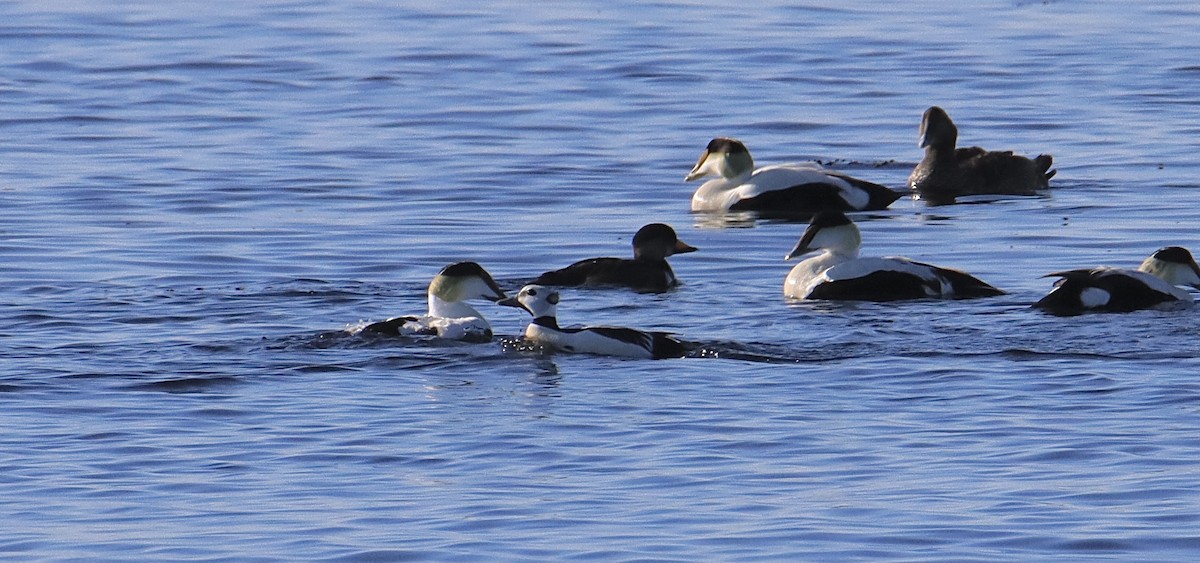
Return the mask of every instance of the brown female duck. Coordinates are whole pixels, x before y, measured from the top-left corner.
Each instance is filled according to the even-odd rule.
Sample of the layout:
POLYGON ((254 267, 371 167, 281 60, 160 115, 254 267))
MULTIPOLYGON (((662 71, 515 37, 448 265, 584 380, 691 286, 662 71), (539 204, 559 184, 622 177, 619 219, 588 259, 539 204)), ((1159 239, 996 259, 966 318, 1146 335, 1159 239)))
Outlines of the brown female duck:
POLYGON ((956 196, 986 194, 1029 195, 1049 187, 1048 180, 1056 174, 1051 168, 1053 160, 1051 155, 1044 154, 1032 159, 1014 154, 1010 151, 988 151, 979 147, 956 148, 958 130, 946 112, 940 107, 934 106, 925 111, 920 127, 919 146, 925 149, 924 157, 911 173, 908 182, 911 189, 933 203, 951 203, 956 196))

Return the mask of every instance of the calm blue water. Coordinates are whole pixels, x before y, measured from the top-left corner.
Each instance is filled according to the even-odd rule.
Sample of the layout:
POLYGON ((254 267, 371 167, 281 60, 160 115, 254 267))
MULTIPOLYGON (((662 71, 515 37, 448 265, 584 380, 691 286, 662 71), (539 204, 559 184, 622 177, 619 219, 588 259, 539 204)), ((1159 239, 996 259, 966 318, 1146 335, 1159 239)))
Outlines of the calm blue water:
POLYGON ((957 8, 934 2, 805 5, 698 2, 440 3, 314 2, 109 2, 0 3, 0 511, 0 557, 6 560, 381 561, 405 560, 834 561, 1195 561, 1200 555, 1200 311, 1050 318, 1027 308, 1051 286, 1043 273, 1098 264, 1134 266, 1157 247, 1178 243, 1199 252, 1200 6, 994 0, 957 8), (934 103, 950 111, 964 144, 1054 154, 1059 171, 1050 194, 932 207, 906 197, 884 212, 858 217, 868 254, 900 254, 969 271, 1011 293, 988 301, 880 304, 787 303, 780 292, 802 224, 692 216, 684 176, 713 135, 739 136, 762 164, 815 158, 869 180, 900 188, 921 154, 916 145, 920 113, 934 103), (690 358, 657 362, 540 354, 515 341, 526 320, 519 311, 481 304, 501 336, 490 344, 361 340, 336 333, 364 321, 424 311, 427 280, 448 262, 477 259, 513 292, 524 279, 583 257, 628 254, 631 233, 656 220, 672 224, 699 252, 672 259, 684 287, 662 296, 598 290, 564 292, 561 321, 668 329, 702 348, 690 358))

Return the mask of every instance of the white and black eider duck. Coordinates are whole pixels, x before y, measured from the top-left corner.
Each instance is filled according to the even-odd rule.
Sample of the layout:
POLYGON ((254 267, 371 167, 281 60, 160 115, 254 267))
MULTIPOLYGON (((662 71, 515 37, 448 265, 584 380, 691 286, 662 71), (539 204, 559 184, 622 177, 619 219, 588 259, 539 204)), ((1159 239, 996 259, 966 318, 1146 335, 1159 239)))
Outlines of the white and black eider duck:
POLYGON ((902 195, 884 186, 825 169, 814 163, 778 164, 755 169, 753 160, 746 146, 736 139, 719 137, 711 140, 694 167, 685 177, 685 182, 708 176, 717 176, 699 187, 693 195, 691 211, 757 211, 775 214, 806 214, 827 210, 848 211, 885 209, 902 195))
POLYGON ((818 251, 817 255, 803 260, 792 269, 784 284, 784 296, 800 299, 883 301, 929 298, 974 298, 1000 295, 1004 292, 962 271, 935 266, 900 257, 858 258, 862 234, 855 224, 842 212, 824 212, 815 216, 794 249, 785 256, 787 260, 818 251))
POLYGON ((544 273, 529 283, 558 286, 602 285, 621 286, 647 292, 662 292, 678 285, 678 281, 666 260, 666 256, 693 252, 698 249, 679 240, 675 231, 668 225, 660 223, 647 224, 637 231, 632 240, 634 255, 633 259, 626 259, 607 257, 582 260, 561 269, 544 273))
POLYGON ((653 359, 680 357, 685 353, 684 345, 666 333, 660 332, 646 332, 629 328, 609 327, 561 328, 557 325, 556 308, 560 298, 559 293, 539 285, 527 285, 514 297, 499 301, 498 304, 522 308, 534 316, 524 333, 525 339, 565 352, 653 359))
POLYGON ((956 148, 958 130, 946 112, 940 107, 932 106, 924 112, 919 131, 919 146, 925 149, 924 156, 909 175, 908 183, 911 190, 933 203, 952 203, 957 196, 989 194, 1008 195, 1031 195, 1050 186, 1048 181, 1057 172, 1050 169, 1053 163, 1052 155, 1043 154, 1031 159, 1014 154, 1010 151, 988 151, 980 147, 956 148))
POLYGON ((358 334, 394 336, 433 336, 456 340, 487 341, 493 336, 490 325, 478 311, 463 301, 476 298, 496 301, 507 297, 487 271, 475 262, 460 262, 444 267, 433 279, 427 289, 428 311, 424 316, 403 316, 369 324, 360 330, 358 334))
POLYGON ((1052 291, 1036 303, 1034 307, 1058 316, 1071 316, 1091 312, 1127 312, 1144 309, 1175 309, 1191 307, 1195 302, 1187 291, 1177 286, 1188 285, 1200 289, 1200 267, 1187 249, 1175 246, 1160 249, 1143 261, 1137 270, 1103 267, 1065 271, 1049 274, 1045 277, 1059 277, 1052 291))

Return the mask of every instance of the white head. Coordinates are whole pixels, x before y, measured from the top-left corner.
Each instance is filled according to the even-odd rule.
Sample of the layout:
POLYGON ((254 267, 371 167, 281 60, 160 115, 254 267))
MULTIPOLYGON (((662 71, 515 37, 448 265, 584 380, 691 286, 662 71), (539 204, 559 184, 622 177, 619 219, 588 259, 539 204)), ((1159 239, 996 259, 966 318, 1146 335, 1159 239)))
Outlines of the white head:
POLYGON ((815 216, 795 247, 785 257, 786 261, 819 250, 826 250, 833 253, 847 255, 856 256, 861 244, 861 233, 857 227, 843 212, 822 212, 815 216))
POLYGON ((716 176, 728 179, 753 172, 754 164, 749 152, 742 142, 731 138, 718 137, 711 140, 693 168, 685 177, 685 182, 708 176, 716 176))
POLYGON ((1174 246, 1159 249, 1139 266, 1140 271, 1156 276, 1173 285, 1188 285, 1200 289, 1200 269, 1192 255, 1188 250, 1182 247, 1174 246))
POLYGON ((527 285, 514 297, 496 302, 501 305, 511 306, 523 309, 530 313, 535 318, 556 318, 556 307, 560 299, 559 293, 539 285, 527 285))

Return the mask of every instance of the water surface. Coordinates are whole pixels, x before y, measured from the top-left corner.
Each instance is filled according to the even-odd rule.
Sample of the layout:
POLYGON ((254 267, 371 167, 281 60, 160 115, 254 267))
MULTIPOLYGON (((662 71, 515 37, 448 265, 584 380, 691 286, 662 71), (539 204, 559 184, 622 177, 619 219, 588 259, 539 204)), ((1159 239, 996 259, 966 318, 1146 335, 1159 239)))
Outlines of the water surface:
POLYGON ((997 1, 952 8, 936 2, 726 5, 707 2, 401 5, 321 2, 103 3, 4 3, 0 182, 0 427, 0 505, 7 515, 0 551, 8 560, 390 561, 394 560, 1193 561, 1200 552, 1197 313, 1148 312, 1058 319, 1027 308, 1051 287, 1046 272, 1103 264, 1133 267, 1161 245, 1197 245, 1198 9, 1187 5, 997 1), (1056 157, 1054 188, 1039 197, 991 198, 936 208, 906 197, 885 211, 858 215, 867 255, 903 255, 969 271, 1010 293, 991 300, 891 304, 795 303, 780 290, 803 223, 691 215, 685 174, 713 135, 742 138, 760 164, 810 159, 899 189, 921 154, 915 143, 920 114, 937 103, 957 121, 962 143, 1056 157), (671 259, 684 286, 660 296, 603 290, 564 291, 563 324, 615 324, 674 331, 697 348, 688 358, 655 362, 538 353, 516 340, 526 320, 518 310, 479 304, 500 335, 488 344, 359 339, 341 332, 362 322, 425 310, 424 286, 444 264, 467 259, 482 262, 512 293, 529 277, 585 257, 628 254, 632 233, 648 222, 668 222, 701 251, 671 259))

